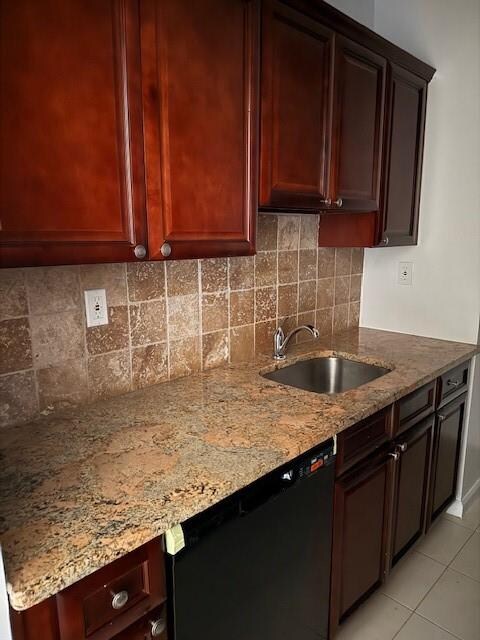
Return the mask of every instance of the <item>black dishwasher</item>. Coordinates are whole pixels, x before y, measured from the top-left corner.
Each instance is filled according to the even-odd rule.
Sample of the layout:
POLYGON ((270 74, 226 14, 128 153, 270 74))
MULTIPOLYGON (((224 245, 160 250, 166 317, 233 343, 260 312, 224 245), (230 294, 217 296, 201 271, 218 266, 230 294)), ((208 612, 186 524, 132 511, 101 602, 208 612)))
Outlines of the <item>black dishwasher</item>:
POLYGON ((334 482, 334 450, 332 440, 273 472, 216 506, 183 524, 185 548, 171 558, 169 570, 171 584, 173 640, 326 640, 328 635, 329 588, 330 578, 332 513, 334 482))

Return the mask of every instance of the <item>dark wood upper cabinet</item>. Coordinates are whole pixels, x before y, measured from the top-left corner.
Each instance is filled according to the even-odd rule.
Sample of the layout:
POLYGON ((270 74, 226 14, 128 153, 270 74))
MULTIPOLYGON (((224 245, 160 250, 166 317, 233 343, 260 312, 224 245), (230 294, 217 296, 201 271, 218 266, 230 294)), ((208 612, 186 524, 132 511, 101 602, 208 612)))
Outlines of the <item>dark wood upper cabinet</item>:
POLYGON ((205 0, 198 2, 183 0, 141 0, 142 59, 149 254, 154 260, 169 255, 173 258, 232 255, 253 253, 257 199, 257 119, 258 57, 260 21, 258 0, 205 0))
POLYGON ((382 225, 381 234, 378 240, 380 244, 399 246, 417 244, 418 222, 425 122, 427 84, 425 80, 396 65, 390 65, 389 79, 385 159, 382 204, 382 225))
POLYGON ((132 0, 17 0, 0 2, 0 266, 6 266, 135 260, 134 246, 145 244, 146 232, 144 213, 142 127, 140 77, 140 49, 138 4, 132 0))
POLYGON ((342 37, 336 37, 335 53, 332 152, 330 167, 330 182, 329 195, 333 207, 346 211, 378 211, 380 203, 380 187, 384 118, 386 71, 387 63, 386 59, 359 45, 342 37))
POLYGON ((318 209, 324 205, 328 187, 328 156, 329 152, 332 67, 333 32, 319 23, 297 12, 276 0, 266 0, 263 4, 262 39, 262 72, 260 190, 260 204, 261 208, 288 209, 318 209))

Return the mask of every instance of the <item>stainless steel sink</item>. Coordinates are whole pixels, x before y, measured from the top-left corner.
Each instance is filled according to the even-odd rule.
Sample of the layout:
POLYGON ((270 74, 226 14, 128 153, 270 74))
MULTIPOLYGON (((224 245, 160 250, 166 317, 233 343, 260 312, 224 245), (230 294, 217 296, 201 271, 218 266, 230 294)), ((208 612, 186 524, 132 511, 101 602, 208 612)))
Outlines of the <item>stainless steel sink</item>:
POLYGON ((316 393, 330 394, 341 393, 356 388, 388 373, 390 369, 338 357, 321 357, 297 362, 293 364, 262 375, 266 378, 280 383, 316 393))

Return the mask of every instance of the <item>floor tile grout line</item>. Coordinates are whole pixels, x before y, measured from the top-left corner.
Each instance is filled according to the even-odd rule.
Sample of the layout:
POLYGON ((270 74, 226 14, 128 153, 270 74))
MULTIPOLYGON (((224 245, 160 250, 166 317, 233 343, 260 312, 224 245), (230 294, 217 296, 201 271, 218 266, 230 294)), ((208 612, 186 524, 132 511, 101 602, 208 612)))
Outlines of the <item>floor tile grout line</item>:
POLYGON ((425 616, 418 612, 415 612, 416 616, 417 615, 437 628, 438 628, 447 633, 458 640, 465 640, 465 638, 461 638, 463 637, 457 635, 450 630, 433 621, 425 616))

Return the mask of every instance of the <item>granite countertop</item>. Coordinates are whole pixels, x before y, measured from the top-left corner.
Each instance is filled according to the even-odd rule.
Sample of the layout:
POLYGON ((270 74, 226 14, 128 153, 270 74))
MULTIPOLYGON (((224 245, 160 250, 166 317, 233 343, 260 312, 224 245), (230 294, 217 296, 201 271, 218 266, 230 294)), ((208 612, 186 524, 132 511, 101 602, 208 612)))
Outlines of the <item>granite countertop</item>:
POLYGON ((11 606, 19 610, 28 608, 164 532, 276 468, 477 353, 477 346, 367 329, 349 331, 326 342, 316 341, 292 348, 284 366, 298 359, 334 352, 394 369, 390 373, 357 389, 334 396, 319 395, 275 383, 260 376, 259 372, 277 367, 270 357, 259 357, 255 363, 220 368, 53 415, 2 431, 0 449, 0 541, 4 555, 11 606))

